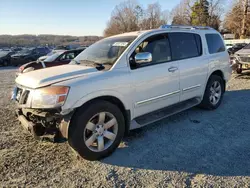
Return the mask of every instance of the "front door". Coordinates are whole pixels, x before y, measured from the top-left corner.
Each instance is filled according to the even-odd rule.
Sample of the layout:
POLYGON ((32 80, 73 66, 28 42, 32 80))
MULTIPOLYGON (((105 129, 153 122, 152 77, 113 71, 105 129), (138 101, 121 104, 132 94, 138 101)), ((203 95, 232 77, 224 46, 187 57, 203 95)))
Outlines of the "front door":
POLYGON ((133 100, 134 106, 134 118, 139 116, 162 108, 179 102, 180 98, 179 77, 179 69, 178 62, 172 61, 171 52, 168 38, 167 34, 158 34, 147 38, 138 46, 136 48, 134 52, 130 57, 130 61, 134 59, 134 57, 137 53, 146 52, 150 52, 152 55, 152 61, 146 64, 136 64, 136 63, 131 66, 131 76, 133 85, 132 86, 134 90, 133 100))

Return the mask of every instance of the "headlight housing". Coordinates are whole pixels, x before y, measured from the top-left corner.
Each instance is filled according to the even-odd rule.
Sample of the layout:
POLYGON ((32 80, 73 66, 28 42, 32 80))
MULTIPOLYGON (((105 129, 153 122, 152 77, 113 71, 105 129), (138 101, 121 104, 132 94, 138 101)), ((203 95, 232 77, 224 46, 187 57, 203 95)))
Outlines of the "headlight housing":
POLYGON ((32 101, 32 108, 54 108, 62 106, 65 102, 69 91, 69 87, 65 86, 51 86, 49 87, 38 89, 33 92, 32 101))

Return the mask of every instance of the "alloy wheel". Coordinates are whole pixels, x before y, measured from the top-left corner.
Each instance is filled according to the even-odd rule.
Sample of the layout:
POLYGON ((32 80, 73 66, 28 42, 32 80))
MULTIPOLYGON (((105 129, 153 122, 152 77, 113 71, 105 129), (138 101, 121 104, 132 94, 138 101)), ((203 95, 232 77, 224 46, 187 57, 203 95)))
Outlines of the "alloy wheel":
POLYGON ((85 144, 89 149, 95 152, 100 152, 105 150, 111 146, 115 140, 118 132, 118 124, 116 119, 113 114, 112 114, 108 112, 100 112, 92 117, 88 122, 84 130, 84 136, 83 134, 85 144))
POLYGON ((217 81, 213 82, 213 83, 210 88, 210 95, 209 99, 211 103, 211 104, 216 105, 220 100, 222 92, 221 85, 218 81, 217 81))

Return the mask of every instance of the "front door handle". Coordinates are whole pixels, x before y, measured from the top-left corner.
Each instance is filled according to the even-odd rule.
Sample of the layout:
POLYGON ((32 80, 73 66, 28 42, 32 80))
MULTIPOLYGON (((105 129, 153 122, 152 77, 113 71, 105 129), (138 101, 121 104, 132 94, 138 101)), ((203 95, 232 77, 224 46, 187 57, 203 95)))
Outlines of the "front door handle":
POLYGON ((170 72, 174 72, 178 70, 178 68, 176 67, 171 67, 167 70, 170 72))

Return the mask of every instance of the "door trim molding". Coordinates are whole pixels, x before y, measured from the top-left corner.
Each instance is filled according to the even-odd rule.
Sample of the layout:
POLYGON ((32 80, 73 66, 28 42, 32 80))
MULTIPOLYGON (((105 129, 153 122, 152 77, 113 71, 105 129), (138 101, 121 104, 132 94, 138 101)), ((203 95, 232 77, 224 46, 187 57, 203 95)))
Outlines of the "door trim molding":
POLYGON ((201 86, 201 84, 196 84, 198 85, 191 86, 183 89, 184 92, 187 91, 194 89, 200 88, 201 86))
POLYGON ((157 100, 162 99, 166 97, 167 97, 180 93, 180 90, 177 90, 169 93, 154 97, 144 100, 137 102, 135 104, 136 107, 149 103, 150 103, 157 100))

